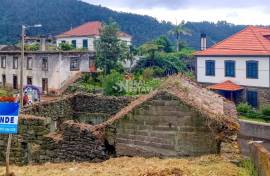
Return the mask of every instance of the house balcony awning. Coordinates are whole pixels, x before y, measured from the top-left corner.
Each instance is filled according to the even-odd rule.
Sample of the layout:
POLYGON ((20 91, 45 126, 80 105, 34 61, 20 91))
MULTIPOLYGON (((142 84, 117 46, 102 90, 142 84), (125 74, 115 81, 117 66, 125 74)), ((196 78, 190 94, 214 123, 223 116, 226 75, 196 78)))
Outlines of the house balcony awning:
POLYGON ((216 90, 231 91, 236 91, 243 90, 243 86, 242 88, 241 86, 236 84, 229 80, 227 80, 227 81, 213 85, 207 87, 208 89, 212 90, 216 90))

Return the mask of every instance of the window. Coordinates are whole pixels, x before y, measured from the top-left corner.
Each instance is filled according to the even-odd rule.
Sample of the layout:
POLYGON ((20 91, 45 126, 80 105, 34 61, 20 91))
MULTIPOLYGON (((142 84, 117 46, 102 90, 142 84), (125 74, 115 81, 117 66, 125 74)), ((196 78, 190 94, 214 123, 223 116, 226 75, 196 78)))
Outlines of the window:
POLYGON ((32 77, 28 76, 27 79, 27 85, 32 85, 32 77))
POLYGON ((13 57, 13 69, 18 69, 18 57, 13 57))
POLYGON ((257 107, 258 105, 258 95, 256 91, 247 91, 246 94, 246 99, 248 103, 249 104, 254 107, 257 107))
POLYGON ((46 58, 42 58, 42 71, 48 71, 48 58, 44 57, 46 58))
POLYGON ((74 48, 76 48, 76 40, 72 40, 71 43, 74 48))
POLYGON ((83 41, 83 48, 86 48, 87 50, 88 46, 88 41, 89 40, 85 39, 83 41))
POLYGON ((211 60, 208 60, 204 63, 206 64, 205 68, 206 66, 206 76, 215 76, 215 61, 211 60))
POLYGON ((235 77, 235 61, 225 61, 225 77, 235 77))
POLYGON ((246 64, 246 77, 252 79, 258 79, 258 61, 247 61, 246 64))
POLYGON ((77 57, 74 57, 70 58, 70 70, 73 71, 78 71, 80 66, 80 59, 77 57))
POLYGON ((1 56, 1 68, 6 68, 6 57, 5 56, 1 56))
POLYGON ((61 43, 66 43, 66 41, 64 40, 62 40, 61 43))
POLYGON ((28 57, 27 60, 27 68, 28 70, 32 70, 33 65, 33 61, 32 57, 28 57))

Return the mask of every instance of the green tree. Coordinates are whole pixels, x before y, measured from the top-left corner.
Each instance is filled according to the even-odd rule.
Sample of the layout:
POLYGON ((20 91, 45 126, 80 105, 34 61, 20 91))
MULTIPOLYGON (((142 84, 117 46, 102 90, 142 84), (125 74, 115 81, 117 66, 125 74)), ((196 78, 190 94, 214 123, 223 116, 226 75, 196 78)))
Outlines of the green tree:
POLYGON ((112 71, 110 70, 117 68, 119 65, 119 61, 123 61, 125 58, 125 52, 126 44, 123 42, 119 40, 117 35, 119 31, 119 27, 118 27, 117 23, 110 20, 110 22, 104 25, 101 31, 100 39, 99 39, 95 41, 95 45, 97 57, 97 67, 103 69, 104 73, 104 74, 108 74, 112 71))
POLYGON ((154 42, 148 42, 144 44, 139 47, 140 52, 142 55, 146 55, 146 56, 151 58, 149 59, 154 59, 157 52, 160 51, 161 51, 162 47, 162 46, 157 44, 154 42))
POLYGON ((186 24, 185 21, 180 22, 182 23, 176 25, 173 29, 169 31, 170 34, 175 36, 176 38, 176 49, 177 53, 179 51, 180 37, 183 35, 192 35, 191 31, 184 25, 186 24))
POLYGON ((169 39, 165 36, 161 36, 155 40, 154 41, 156 44, 161 46, 163 51, 168 53, 173 51, 172 49, 172 45, 169 39))

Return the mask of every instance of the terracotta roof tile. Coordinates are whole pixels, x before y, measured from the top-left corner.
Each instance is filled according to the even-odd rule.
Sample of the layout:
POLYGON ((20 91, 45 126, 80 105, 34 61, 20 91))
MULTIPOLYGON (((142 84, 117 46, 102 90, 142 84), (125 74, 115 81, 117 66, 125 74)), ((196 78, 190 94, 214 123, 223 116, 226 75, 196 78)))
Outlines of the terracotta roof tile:
POLYGON ((209 86, 206 88, 213 90, 217 90, 232 91, 236 91, 244 89, 240 86, 236 84, 229 80, 226 81, 222 83, 220 83, 213 85, 209 86))
POLYGON ((196 52, 195 55, 200 56, 204 56, 219 55, 223 56, 223 55, 227 56, 228 55, 237 55, 249 55, 270 56, 270 28, 250 26, 224 40, 205 50, 196 52))
MULTIPOLYGON (((93 36, 98 36, 100 35, 100 31, 102 28, 102 23, 99 21, 94 21, 92 22, 88 22, 77 27, 61 34, 55 37, 58 37, 56 38, 72 37, 76 37, 93 36)), ((120 37, 132 37, 128 34, 123 32, 119 32, 118 35, 120 37)))

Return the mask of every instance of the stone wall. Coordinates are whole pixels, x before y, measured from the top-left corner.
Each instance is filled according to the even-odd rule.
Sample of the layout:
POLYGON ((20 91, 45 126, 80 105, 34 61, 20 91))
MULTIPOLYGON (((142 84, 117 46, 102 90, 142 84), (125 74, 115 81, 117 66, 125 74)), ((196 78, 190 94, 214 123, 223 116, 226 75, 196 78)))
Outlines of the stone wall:
POLYGON ((105 146, 104 139, 102 134, 98 135, 94 134, 92 130, 93 130, 93 126, 80 123, 76 123, 72 121, 68 121, 63 123, 61 127, 61 131, 57 133, 51 133, 47 135, 44 141, 41 149, 47 155, 44 155, 45 161, 50 162, 71 162, 75 161, 80 162, 86 162, 93 161, 91 162, 103 161, 108 159, 109 155, 105 146))
MULTIPOLYGON (((43 102, 24 109, 23 114, 27 114, 39 116, 46 117, 49 122, 53 122, 56 121, 58 128, 65 120, 74 120, 90 124, 98 124, 106 120, 110 116, 118 112, 122 108, 128 105, 132 100, 132 98, 126 97, 118 97, 102 96, 90 94, 76 94, 72 96, 66 96, 56 100, 48 102, 43 102)), ((51 131, 54 131, 53 126, 51 131)))
MULTIPOLYGON (((116 130, 116 151, 118 155, 133 156, 194 156, 212 153, 218 153, 220 150, 220 142, 215 140, 215 137, 211 131, 207 126, 205 119, 195 111, 181 102, 176 98, 167 93, 165 94, 161 94, 148 101, 137 108, 122 119, 114 123, 116 130)), ((111 134, 106 136, 112 136, 111 134)))
POLYGON ((254 143, 250 145, 250 155, 253 162, 254 163, 258 173, 258 176, 270 176, 270 152, 265 149, 262 145, 257 143, 254 143))
MULTIPOLYGON (((40 148, 42 145, 45 138, 45 135, 49 133, 49 124, 47 123, 45 118, 41 117, 27 116, 22 116, 24 117, 20 117, 19 125, 19 134, 17 135, 13 135, 11 153, 10 157, 11 163, 16 164, 24 164, 35 163, 39 162, 43 159, 41 155, 46 155, 46 153, 44 153, 40 152, 40 148)), ((0 165, 1 163, 2 165, 5 160, 5 154, 8 135, 0 135, 0 165)))
MULTIPOLYGON (((46 118, 30 116, 21 118, 20 123, 19 134, 14 136, 12 140, 10 160, 12 164, 22 165, 34 163, 59 162, 68 162, 79 161, 77 162, 95 161, 93 162, 102 161, 108 159, 109 155, 104 140, 102 133, 100 135, 96 135, 91 131, 93 126, 84 124, 76 123, 72 121, 64 122, 61 126, 61 130, 56 133, 50 133, 48 129, 50 124, 46 123, 46 118)), ((0 164, 4 164, 6 147, 8 135, 1 135, 0 146, 0 164)))

